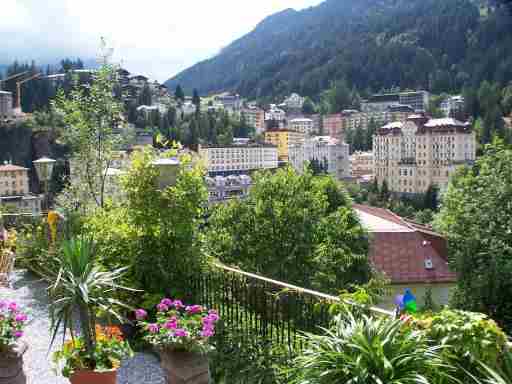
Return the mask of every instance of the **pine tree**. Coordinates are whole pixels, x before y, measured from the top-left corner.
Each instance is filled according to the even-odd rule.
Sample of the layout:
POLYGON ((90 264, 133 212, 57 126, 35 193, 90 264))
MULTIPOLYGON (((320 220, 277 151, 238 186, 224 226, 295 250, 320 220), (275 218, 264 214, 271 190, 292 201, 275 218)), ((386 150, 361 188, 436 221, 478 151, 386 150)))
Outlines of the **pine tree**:
POLYGON ((431 184, 425 193, 423 205, 424 209, 429 209, 433 211, 437 211, 438 202, 437 200, 438 190, 436 186, 431 184))
POLYGON ((193 91, 193 95, 192 102, 196 107, 196 112, 201 110, 200 109, 201 99, 198 93, 197 89, 194 89, 193 91))
POLYGON ((380 197, 383 202, 387 202, 389 200, 390 196, 388 184, 386 179, 384 179, 380 192, 380 197))
POLYGON ((185 94, 184 94, 183 90, 179 84, 178 84, 175 91, 175 96, 176 100, 178 100, 182 102, 184 102, 185 98, 185 94))

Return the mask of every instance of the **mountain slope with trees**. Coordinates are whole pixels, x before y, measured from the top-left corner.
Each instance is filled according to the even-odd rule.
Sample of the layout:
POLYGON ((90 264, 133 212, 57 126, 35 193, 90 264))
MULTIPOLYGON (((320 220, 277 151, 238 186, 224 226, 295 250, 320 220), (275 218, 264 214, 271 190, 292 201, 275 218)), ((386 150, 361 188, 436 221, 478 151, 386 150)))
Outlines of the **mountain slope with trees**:
POLYGON ((196 87, 202 94, 227 90, 235 91, 249 97, 279 96, 295 91, 313 98, 329 86, 331 81, 345 79, 349 85, 363 91, 377 91, 398 86, 402 88, 425 88, 437 93, 459 90, 465 85, 475 86, 484 80, 503 84, 512 79, 512 57, 509 48, 512 44, 512 21, 506 9, 482 0, 327 0, 318 6, 299 11, 287 10, 268 17, 250 33, 232 43, 214 58, 201 62, 177 75, 166 83, 171 88, 180 83, 187 92, 196 87))

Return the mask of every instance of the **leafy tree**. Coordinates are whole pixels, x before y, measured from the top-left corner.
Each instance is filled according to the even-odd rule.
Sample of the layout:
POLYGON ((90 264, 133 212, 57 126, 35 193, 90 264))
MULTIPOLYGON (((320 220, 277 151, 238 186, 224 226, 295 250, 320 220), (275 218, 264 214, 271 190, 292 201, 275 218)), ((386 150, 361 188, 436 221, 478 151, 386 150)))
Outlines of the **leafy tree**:
POLYGON ((388 201, 390 197, 389 187, 388 186, 387 179, 384 179, 382 186, 380 190, 380 197, 383 202, 388 201))
POLYGON ((231 201, 229 204, 216 206, 212 213, 206 235, 206 248, 209 254, 225 263, 236 265, 246 270, 302 286, 331 291, 345 287, 350 283, 364 283, 368 281, 370 273, 367 255, 367 237, 351 207, 350 199, 344 190, 331 177, 314 177, 308 171, 303 175, 297 175, 290 167, 274 172, 262 172, 255 175, 254 184, 247 199, 231 201))
POLYGON ((434 214, 435 212, 429 209, 425 209, 423 210, 417 211, 414 215, 414 221, 421 224, 430 225, 432 222, 434 218, 434 214))
POLYGON ((107 177, 107 171, 114 158, 114 151, 120 144, 120 137, 113 132, 119 123, 122 110, 122 106, 115 98, 113 92, 115 68, 107 64, 99 69, 88 91, 78 85, 73 89, 68 98, 61 90, 54 106, 57 114, 62 114, 66 127, 64 138, 73 151, 73 158, 71 164, 73 177, 63 200, 71 199, 70 203, 74 206, 78 203, 85 209, 93 206, 102 208, 105 203, 105 185, 107 177))
POLYGON ((366 134, 366 150, 369 151, 373 150, 373 137, 376 133, 377 129, 379 128, 379 124, 375 121, 373 117, 372 117, 369 122, 367 127, 366 134))
POLYGON ((509 333, 512 329, 512 305, 510 299, 512 292, 512 244, 511 227, 512 207, 509 203, 512 198, 512 150, 505 148, 500 142, 486 147, 485 155, 477 160, 474 168, 461 168, 452 180, 443 198, 442 208, 435 220, 435 227, 447 236, 449 244, 450 265, 458 274, 457 286, 453 299, 453 305, 458 308, 484 312, 499 322, 509 333))
POLYGON ((430 185, 427 190, 424 196, 424 199, 423 206, 425 209, 429 209, 433 211, 437 211, 438 201, 438 190, 437 186, 434 185, 430 185))
MULTIPOLYGON (((129 262, 133 267, 133 277, 137 287, 149 293, 158 293, 177 294, 175 290, 180 291, 180 295, 185 294, 184 289, 187 285, 186 277, 194 273, 199 273, 205 261, 199 247, 199 230, 202 219, 203 210, 206 205, 207 193, 203 180, 203 172, 201 168, 193 165, 190 155, 179 155, 180 164, 177 173, 176 183, 161 191, 156 188, 158 172, 152 164, 157 155, 153 150, 146 150, 134 155, 130 169, 122 181, 123 189, 126 194, 126 201, 118 208, 124 211, 124 221, 115 220, 121 225, 116 230, 128 231, 132 258, 129 262)), ((176 151, 169 151, 165 156, 177 156, 176 151)), ((111 251, 112 244, 104 243, 107 251, 111 251)), ((102 224, 107 226, 108 220, 104 220, 102 224)), ((117 262, 113 256, 109 262, 117 262)), ((110 231, 106 226, 103 230, 110 231)))
POLYGON ((183 102, 184 102, 185 98, 185 94, 184 94, 183 90, 179 84, 176 87, 175 92, 175 96, 176 100, 183 102))

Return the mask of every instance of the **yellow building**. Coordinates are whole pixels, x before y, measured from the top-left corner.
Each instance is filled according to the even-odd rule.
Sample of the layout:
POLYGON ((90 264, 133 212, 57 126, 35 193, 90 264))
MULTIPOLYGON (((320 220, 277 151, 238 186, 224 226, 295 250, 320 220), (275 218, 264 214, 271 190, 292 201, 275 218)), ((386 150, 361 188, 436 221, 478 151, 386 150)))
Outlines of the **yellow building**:
POLYGON ((279 130, 269 130, 265 132, 265 142, 278 146, 278 157, 279 161, 284 162, 288 162, 289 156, 289 146, 304 143, 305 137, 304 133, 287 130, 279 130))

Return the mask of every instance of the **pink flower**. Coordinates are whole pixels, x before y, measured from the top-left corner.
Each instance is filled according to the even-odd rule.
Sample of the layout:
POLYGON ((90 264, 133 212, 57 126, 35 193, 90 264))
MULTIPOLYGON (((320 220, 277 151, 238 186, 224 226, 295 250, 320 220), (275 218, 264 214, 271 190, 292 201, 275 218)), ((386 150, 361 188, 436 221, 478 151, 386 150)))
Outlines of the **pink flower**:
POLYGON ((214 335, 214 330, 212 329, 204 329, 200 332, 200 336, 203 337, 210 337, 214 335))
POLYGON ((165 299, 162 299, 160 303, 165 305, 169 307, 171 307, 173 305, 173 301, 172 300, 168 298, 163 298, 165 299))
POLYGON ((15 316, 15 321, 21 323, 25 322, 27 319, 27 315, 23 314, 24 313, 20 313, 15 316))
POLYGON ((21 338, 23 336, 23 332, 21 331, 16 331, 14 334, 15 338, 21 338))
POLYGON ((0 310, 6 307, 7 307, 7 301, 3 300, 0 300, 0 310))
POLYGON ((14 302, 12 302, 8 305, 8 309, 12 312, 16 312, 18 311, 18 307, 16 303, 14 302))
POLYGON ((157 310, 160 312, 167 312, 169 309, 169 307, 163 303, 162 302, 157 305, 157 310))
POLYGON ((202 312, 203 309, 202 306, 198 305, 194 305, 192 306, 188 306, 186 307, 186 311, 190 314, 194 314, 202 312))
POLYGON ((183 329, 176 329, 175 333, 173 334, 177 337, 187 337, 188 335, 187 331, 183 329))
POLYGON ((142 320, 146 318, 147 316, 147 312, 143 309, 137 309, 135 312, 136 319, 138 320, 142 320))
POLYGON ((215 312, 211 312, 207 317, 210 321, 215 322, 217 322, 219 319, 219 317, 217 313, 215 312))
POLYGON ((148 331, 151 333, 157 333, 159 332, 159 328, 158 324, 156 324, 152 323, 154 324, 149 324, 148 327, 148 331))
POLYGON ((173 303, 174 307, 177 309, 183 308, 184 306, 181 300, 175 300, 173 303))
POLYGON ((177 322, 174 320, 175 321, 171 320, 165 323, 165 328, 170 329, 177 329, 177 322))
POLYGON ((135 310, 135 315, 136 319, 140 321, 141 320, 145 319, 147 316, 147 312, 143 309, 139 309, 135 310))

